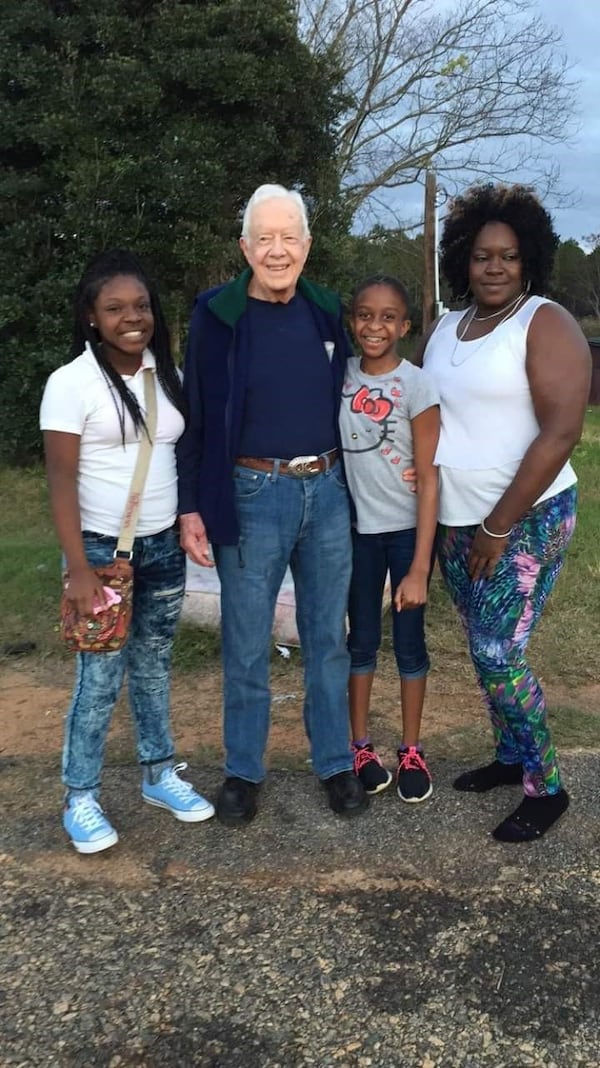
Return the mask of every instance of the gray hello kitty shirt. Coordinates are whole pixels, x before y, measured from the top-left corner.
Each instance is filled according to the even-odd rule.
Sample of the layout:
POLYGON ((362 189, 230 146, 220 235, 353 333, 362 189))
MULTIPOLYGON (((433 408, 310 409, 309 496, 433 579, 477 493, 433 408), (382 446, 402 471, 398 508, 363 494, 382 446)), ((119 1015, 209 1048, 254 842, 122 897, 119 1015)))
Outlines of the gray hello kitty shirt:
POLYGON ((440 404, 437 388, 425 371, 404 360, 393 371, 380 375, 366 375, 360 369, 360 357, 348 359, 342 395, 339 422, 347 480, 356 511, 356 530, 366 535, 416 527, 417 500, 408 483, 402 481, 402 471, 414 464, 411 420, 428 408, 440 404))

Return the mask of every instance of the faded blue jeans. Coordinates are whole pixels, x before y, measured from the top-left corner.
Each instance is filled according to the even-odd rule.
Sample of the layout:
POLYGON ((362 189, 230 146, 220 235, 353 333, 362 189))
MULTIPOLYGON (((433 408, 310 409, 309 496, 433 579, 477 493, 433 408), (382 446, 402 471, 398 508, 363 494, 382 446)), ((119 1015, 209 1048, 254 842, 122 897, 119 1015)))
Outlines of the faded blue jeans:
MULTIPOLYGON (((63 781, 68 791, 99 790, 105 745, 113 710, 127 671, 130 706, 135 726, 138 760, 143 765, 169 761, 175 751, 170 727, 170 662, 173 639, 183 600, 185 581, 185 557, 179 545, 179 536, 174 527, 157 534, 135 538, 133 552, 134 582, 133 615, 128 640, 120 651, 105 653, 78 653, 76 659, 76 676, 72 700, 66 723, 63 757, 63 781)), ((117 541, 115 537, 84 531, 83 538, 86 555, 93 568, 111 563, 117 541)))
POLYGON ((234 470, 235 494, 241 532, 239 545, 213 547, 221 585, 224 708, 225 774, 258 783, 265 777, 264 756, 270 721, 269 671, 273 621, 277 596, 288 564, 294 577, 297 625, 304 659, 304 725, 310 742, 313 770, 322 779, 352 768, 347 697, 349 661, 345 640, 345 619, 351 567, 349 500, 341 466, 338 462, 332 468, 316 476, 302 479, 280 475, 277 468, 270 475, 237 465, 234 470))

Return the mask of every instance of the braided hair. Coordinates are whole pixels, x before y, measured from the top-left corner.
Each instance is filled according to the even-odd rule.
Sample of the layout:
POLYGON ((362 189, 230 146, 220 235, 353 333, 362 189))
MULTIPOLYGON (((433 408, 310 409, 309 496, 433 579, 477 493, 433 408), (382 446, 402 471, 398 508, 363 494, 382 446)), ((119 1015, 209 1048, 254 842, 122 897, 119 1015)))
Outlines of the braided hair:
POLYGON ((129 413, 137 433, 145 426, 145 421, 137 399, 105 355, 102 342, 97 331, 90 323, 90 314, 104 285, 116 276, 128 276, 136 278, 148 291, 154 322, 154 332, 149 346, 155 356, 157 377, 167 398, 182 415, 186 418, 186 408, 180 377, 172 356, 169 333, 160 303, 157 287, 136 255, 128 250, 112 249, 95 256, 87 265, 76 289, 74 302, 75 320, 71 357, 76 358, 89 345, 108 384, 117 410, 123 444, 125 444, 125 410, 129 413))
POLYGON ((554 258, 559 242, 551 217, 531 188, 520 184, 511 185, 486 183, 474 186, 452 200, 444 221, 440 245, 440 265, 455 298, 460 299, 469 292, 469 266, 471 251, 477 235, 487 223, 500 222, 510 227, 517 237, 525 282, 529 282, 531 294, 543 295, 548 290, 554 258))
POLYGON ((408 291, 406 287, 397 277, 383 273, 377 273, 363 279, 355 288, 351 296, 349 308, 351 316, 354 313, 359 299, 366 290, 374 286, 385 286, 393 290, 400 299, 404 305, 406 310, 406 317, 410 318, 410 299, 408 291))

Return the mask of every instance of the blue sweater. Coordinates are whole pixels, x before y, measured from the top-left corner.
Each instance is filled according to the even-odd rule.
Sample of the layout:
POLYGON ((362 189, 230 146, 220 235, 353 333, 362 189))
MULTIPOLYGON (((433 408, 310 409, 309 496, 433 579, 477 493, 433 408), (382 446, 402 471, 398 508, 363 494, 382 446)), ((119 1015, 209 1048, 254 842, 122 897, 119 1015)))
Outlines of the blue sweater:
MULTIPOLYGON (((231 282, 197 296, 192 315, 184 368, 184 391, 190 412, 186 429, 177 446, 180 514, 199 512, 206 526, 209 540, 214 544, 236 545, 240 536, 235 506, 232 472, 239 450, 250 347, 248 334, 247 291, 252 272, 249 268, 231 282)), ((340 301, 333 293, 300 277, 297 287, 309 304, 322 342, 334 344, 331 366, 336 404, 336 440, 340 446, 337 419, 347 358, 353 354, 344 328, 340 301)))

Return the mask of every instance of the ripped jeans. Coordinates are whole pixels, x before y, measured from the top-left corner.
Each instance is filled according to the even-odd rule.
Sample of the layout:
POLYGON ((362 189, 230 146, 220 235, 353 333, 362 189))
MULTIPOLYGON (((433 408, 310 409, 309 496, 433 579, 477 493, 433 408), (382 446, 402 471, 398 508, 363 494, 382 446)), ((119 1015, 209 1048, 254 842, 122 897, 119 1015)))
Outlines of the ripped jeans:
POLYGON ((490 579, 484 578, 472 582, 468 573, 468 556, 477 527, 439 527, 438 554, 441 571, 451 597, 457 607, 467 635, 472 662, 491 719, 497 758, 503 764, 522 763, 524 792, 531 797, 556 794, 562 786, 556 753, 548 727, 546 703, 542 689, 527 660, 527 646, 564 562, 566 551, 575 527, 577 492, 573 486, 535 506, 514 527, 506 549, 490 579))
MULTIPOLYGON (((76 659, 76 677, 71 705, 67 716, 63 754, 63 781, 68 791, 99 790, 105 745, 113 710, 127 671, 130 706, 135 726, 138 759, 141 764, 152 764, 171 759, 174 749, 170 725, 170 660, 173 640, 182 605, 185 585, 185 557, 179 545, 179 535, 173 527, 158 534, 136 537, 133 549, 134 584, 133 613, 128 641, 120 651, 105 653, 78 653, 76 659)), ((111 563, 117 541, 115 537, 84 531, 83 538, 86 555, 93 568, 111 563)))

